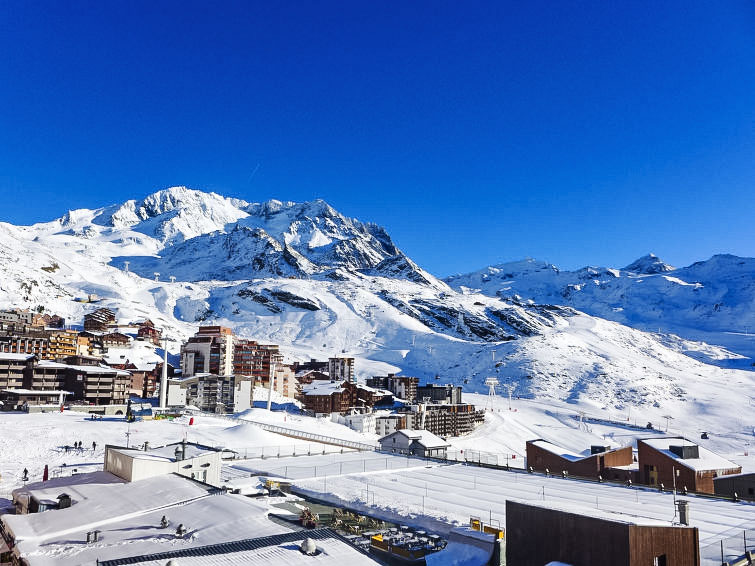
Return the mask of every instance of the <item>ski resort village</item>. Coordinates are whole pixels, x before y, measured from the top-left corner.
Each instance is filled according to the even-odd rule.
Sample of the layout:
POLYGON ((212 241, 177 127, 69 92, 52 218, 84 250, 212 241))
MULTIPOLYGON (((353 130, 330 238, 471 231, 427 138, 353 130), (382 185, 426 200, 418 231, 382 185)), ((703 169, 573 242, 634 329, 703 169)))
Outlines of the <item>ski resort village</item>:
POLYGON ((677 269, 651 254, 622 269, 590 267, 571 273, 533 259, 439 280, 398 250, 381 227, 345 217, 323 202, 255 204, 179 187, 107 208, 72 210, 54 221, 28 226, 0 225, 0 563, 18 565, 386 564, 552 566, 711 566, 752 564, 755 539, 755 441, 753 352, 753 259, 719 256, 677 269))

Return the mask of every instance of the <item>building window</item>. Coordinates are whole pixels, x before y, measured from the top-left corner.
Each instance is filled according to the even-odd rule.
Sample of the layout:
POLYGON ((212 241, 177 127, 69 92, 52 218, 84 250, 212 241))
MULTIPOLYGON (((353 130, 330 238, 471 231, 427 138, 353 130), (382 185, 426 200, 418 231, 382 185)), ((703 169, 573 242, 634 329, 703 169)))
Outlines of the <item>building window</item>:
POLYGON ((665 554, 664 554, 654 558, 654 561, 653 566, 667 566, 667 558, 665 554))

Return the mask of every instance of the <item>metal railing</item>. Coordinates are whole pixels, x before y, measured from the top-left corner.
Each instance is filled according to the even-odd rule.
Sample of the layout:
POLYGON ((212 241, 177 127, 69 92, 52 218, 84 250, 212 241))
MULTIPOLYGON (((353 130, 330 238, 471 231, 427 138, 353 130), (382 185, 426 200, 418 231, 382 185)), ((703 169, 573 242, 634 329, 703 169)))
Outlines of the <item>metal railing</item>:
POLYGON ((700 547, 701 562, 701 566, 719 566, 726 565, 731 566, 743 564, 744 565, 750 564, 747 554, 748 552, 755 553, 755 530, 742 530, 737 535, 722 539, 717 542, 704 546, 700 547))

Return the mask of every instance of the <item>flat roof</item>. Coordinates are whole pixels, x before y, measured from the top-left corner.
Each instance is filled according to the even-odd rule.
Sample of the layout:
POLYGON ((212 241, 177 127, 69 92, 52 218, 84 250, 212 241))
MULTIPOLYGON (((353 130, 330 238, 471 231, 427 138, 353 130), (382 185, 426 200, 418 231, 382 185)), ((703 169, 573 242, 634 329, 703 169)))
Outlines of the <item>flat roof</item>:
MULTIPOLYGON (((140 459, 158 459, 175 461, 175 453, 176 447, 182 446, 182 443, 174 443, 165 446, 150 448, 146 451, 133 448, 109 447, 108 449, 114 452, 119 452, 140 459)), ((186 454, 185 459, 197 457, 202 455, 219 453, 219 451, 212 448, 186 442, 186 454)))
POLYGON ((538 508, 563 512, 625 524, 641 526, 663 526, 667 527, 672 526, 670 522, 652 518, 622 513, 618 511, 598 509, 585 505, 581 502, 571 505, 562 501, 558 502, 543 502, 522 500, 518 499, 508 498, 507 501, 538 508))
POLYGON ((127 483, 108 472, 93 472, 29 485, 14 491, 14 497, 26 493, 39 499, 54 500, 64 492, 71 496, 72 504, 70 508, 25 515, 3 515, 2 520, 13 534, 22 551, 29 551, 43 545, 47 546, 57 539, 69 542, 72 533, 83 532, 84 541, 86 531, 93 530, 111 522, 114 518, 140 514, 151 510, 192 500, 208 495, 207 488, 196 482, 176 474, 168 474, 127 483))
POLYGON ((2 390, 4 392, 13 393, 21 395, 51 395, 58 396, 61 394, 68 395, 72 394, 72 392, 60 390, 34 390, 18 388, 10 388, 2 390))
MULTIPOLYGON (((109 561, 113 564, 132 563, 164 566, 167 560, 161 553, 176 555, 178 564, 272 564, 286 566, 297 565, 298 544, 289 541, 240 552, 216 546, 277 535, 302 540, 308 536, 306 531, 291 533, 291 529, 267 519, 270 508, 269 499, 254 499, 239 495, 227 494, 211 495, 191 480, 172 475, 113 486, 99 494, 100 503, 108 510, 91 517, 81 503, 70 508, 29 515, 4 517, 33 523, 53 519, 53 526, 41 536, 26 537, 17 544, 21 555, 30 557, 34 565, 49 566, 60 564, 90 564, 109 561), (172 491, 183 484, 196 486, 197 492, 176 494, 172 491), (98 530, 100 541, 86 545, 87 531, 98 530), (133 489, 138 486, 139 494, 109 493, 124 487, 133 489), (179 523, 188 531, 186 536, 176 538, 175 533, 179 523), (160 528, 160 521, 164 515, 170 524, 166 529, 160 528), (142 501, 134 503, 133 496, 139 497, 142 501), (68 518, 74 518, 75 524, 71 525, 68 518), (134 563, 135 556, 144 559, 134 563), (152 496, 146 488, 154 490, 152 496)), ((346 553, 342 561, 333 561, 333 556, 323 553, 319 558, 319 563, 371 564, 375 562, 358 562, 360 552, 350 547, 326 546, 327 540, 320 547, 346 553)), ((305 556, 307 565, 318 561, 305 556)))
POLYGON ((34 354, 18 353, 10 353, 0 352, 0 361, 27 361, 35 356, 34 354))

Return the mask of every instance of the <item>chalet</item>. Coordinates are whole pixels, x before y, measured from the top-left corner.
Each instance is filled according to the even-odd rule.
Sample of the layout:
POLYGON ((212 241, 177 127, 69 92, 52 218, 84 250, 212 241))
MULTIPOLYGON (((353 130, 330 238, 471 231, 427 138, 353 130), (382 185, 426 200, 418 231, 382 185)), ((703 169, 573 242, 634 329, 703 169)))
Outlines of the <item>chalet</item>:
POLYGON ((84 316, 84 330, 89 331, 107 332, 110 325, 115 323, 116 321, 115 313, 111 310, 107 308, 100 308, 84 316))
POLYGON ((661 484, 670 489, 675 485, 678 490, 684 489, 696 492, 714 494, 714 478, 734 474, 739 474, 742 470, 740 466, 682 437, 662 437, 658 438, 637 439, 640 480, 643 484, 656 486, 661 484))
POLYGON ((554 474, 561 474, 565 472, 570 475, 589 478, 595 478, 599 476, 605 479, 624 481, 628 479, 636 482, 636 472, 631 471, 637 468, 633 461, 633 451, 631 445, 620 448, 611 448, 607 446, 594 446, 582 453, 577 453, 569 451, 542 439, 538 439, 526 442, 527 466, 536 471, 543 472, 547 470, 554 474))
POLYGON ((159 347, 162 336, 162 331, 154 326, 154 323, 148 319, 138 325, 137 335, 139 339, 148 341, 159 347))
POLYGON ((295 377, 299 384, 304 385, 311 383, 317 380, 330 380, 329 373, 316 370, 301 370, 295 373, 295 377))
POLYGON ((358 409, 371 408, 376 404, 391 398, 391 393, 382 391, 356 384, 350 381, 338 381, 314 380, 310 383, 302 385, 299 397, 305 409, 317 414, 346 413, 352 409, 358 409))
POLYGON ((342 381, 316 380, 301 387, 300 398, 304 409, 312 412, 316 414, 337 413, 346 413, 352 406, 352 397, 349 390, 342 381))
POLYGON ((102 335, 101 338, 102 344, 105 348, 116 347, 114 348, 123 347, 128 347, 132 339, 127 335, 120 332, 111 332, 102 335))
MULTIPOLYGON (((550 564, 632 566, 700 566, 699 533, 697 528, 686 526, 671 526, 666 522, 584 507, 569 508, 545 503, 521 502, 507 500, 505 516, 506 522, 506 563, 518 566, 541 566, 550 564)), ((683 507, 686 502, 679 500, 683 507)))
POLYGON ((449 444, 441 438, 425 430, 416 430, 402 429, 379 439, 380 446, 382 451, 422 457, 430 457, 445 458, 449 444))

